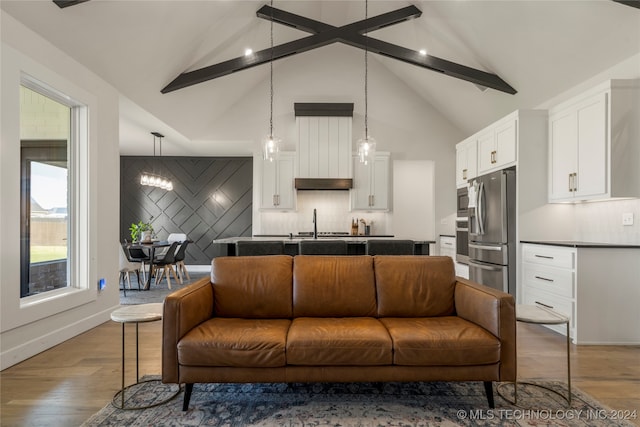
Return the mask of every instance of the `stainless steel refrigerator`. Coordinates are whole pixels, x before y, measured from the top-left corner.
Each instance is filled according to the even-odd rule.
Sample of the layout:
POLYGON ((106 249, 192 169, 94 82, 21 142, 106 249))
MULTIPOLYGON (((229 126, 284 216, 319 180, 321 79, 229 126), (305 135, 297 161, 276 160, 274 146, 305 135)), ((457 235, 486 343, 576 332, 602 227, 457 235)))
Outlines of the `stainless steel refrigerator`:
POLYGON ((469 270, 470 280, 510 293, 515 297, 516 287, 516 175, 515 169, 506 169, 478 177, 470 181, 469 234, 469 270))

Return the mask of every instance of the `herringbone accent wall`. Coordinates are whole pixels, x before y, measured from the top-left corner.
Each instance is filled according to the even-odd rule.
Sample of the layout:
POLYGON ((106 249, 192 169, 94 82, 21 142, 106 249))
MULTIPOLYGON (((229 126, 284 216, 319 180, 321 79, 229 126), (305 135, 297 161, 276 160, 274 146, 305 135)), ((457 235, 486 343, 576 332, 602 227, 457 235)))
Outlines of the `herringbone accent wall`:
POLYGON ((252 206, 253 160, 249 157, 230 158, 226 157, 161 157, 121 156, 120 207, 120 241, 131 240, 129 226, 134 222, 151 220, 156 237, 164 241, 170 233, 185 233, 193 243, 188 246, 185 263, 189 265, 209 265, 215 254, 211 241, 221 238, 252 235, 252 206), (174 191, 140 185, 141 172, 153 173, 172 179, 174 191))

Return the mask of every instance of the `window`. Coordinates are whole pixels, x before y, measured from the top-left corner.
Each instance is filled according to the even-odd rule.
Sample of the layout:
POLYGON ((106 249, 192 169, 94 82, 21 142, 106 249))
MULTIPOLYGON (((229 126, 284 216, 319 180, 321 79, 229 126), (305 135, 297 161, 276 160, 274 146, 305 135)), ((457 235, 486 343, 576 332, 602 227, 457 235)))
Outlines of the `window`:
POLYGON ((72 207, 76 205, 72 196, 79 193, 74 189, 77 173, 73 167, 72 161, 79 145, 79 136, 87 133, 73 130, 88 127, 81 119, 86 117, 86 107, 79 105, 63 95, 26 77, 20 89, 21 186, 20 191, 21 198, 20 297, 24 298, 63 288, 78 287, 77 267, 78 260, 71 255, 78 252, 75 241, 77 227, 74 221, 75 216, 72 207))

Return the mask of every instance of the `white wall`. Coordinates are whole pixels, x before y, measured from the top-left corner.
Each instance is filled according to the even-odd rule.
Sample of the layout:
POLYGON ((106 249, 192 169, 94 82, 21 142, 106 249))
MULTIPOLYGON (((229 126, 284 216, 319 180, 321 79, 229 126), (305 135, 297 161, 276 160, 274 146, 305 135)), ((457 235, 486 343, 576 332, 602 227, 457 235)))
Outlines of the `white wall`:
POLYGON ((0 11, 1 44, 1 80, 0 203, 0 239, 2 243, 0 261, 0 368, 3 369, 108 320, 111 311, 119 304, 117 255, 119 206, 118 94, 114 89, 74 60, 5 13, 0 11), (88 163, 89 211, 87 226, 89 241, 88 283, 79 284, 86 289, 69 298, 54 298, 29 305, 23 304, 20 298, 20 232, 20 134, 19 91, 22 71, 89 106, 89 159, 88 163), (107 278, 107 287, 105 291, 97 293, 98 278, 107 278))

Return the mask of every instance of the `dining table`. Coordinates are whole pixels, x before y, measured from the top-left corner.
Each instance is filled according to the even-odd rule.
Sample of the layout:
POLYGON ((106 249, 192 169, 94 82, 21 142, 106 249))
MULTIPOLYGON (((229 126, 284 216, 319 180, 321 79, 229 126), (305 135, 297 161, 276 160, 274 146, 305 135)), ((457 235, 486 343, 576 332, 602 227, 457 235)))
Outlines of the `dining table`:
POLYGON ((169 247, 172 243, 165 240, 166 241, 154 240, 148 242, 140 242, 128 243, 127 246, 128 248, 141 249, 149 254, 149 262, 150 264, 149 273, 147 276, 146 281, 143 287, 143 290, 149 290, 150 288, 152 276, 152 267, 156 249, 160 248, 169 247))

